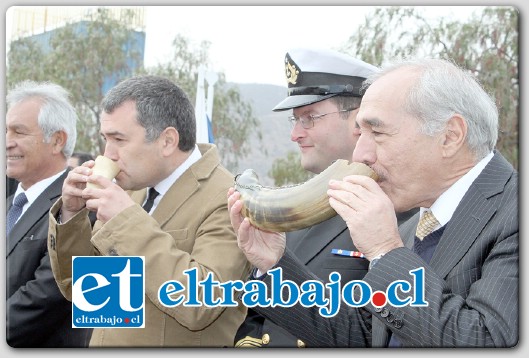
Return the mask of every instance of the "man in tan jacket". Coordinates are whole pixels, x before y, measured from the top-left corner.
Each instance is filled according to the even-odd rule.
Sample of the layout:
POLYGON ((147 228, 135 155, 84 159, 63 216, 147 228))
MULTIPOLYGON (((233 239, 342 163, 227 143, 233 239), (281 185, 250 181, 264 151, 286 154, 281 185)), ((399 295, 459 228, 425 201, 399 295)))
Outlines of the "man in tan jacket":
MULTIPOLYGON (((145 327, 136 329, 106 328, 95 328, 89 346, 122 347, 215 347, 232 346, 235 332, 245 316, 246 308, 239 303, 237 307, 185 307, 181 305, 166 307, 159 302, 158 291, 164 282, 173 280, 187 284, 186 270, 196 268, 198 281, 203 281, 210 272, 217 282, 246 279, 250 267, 237 245, 236 237, 230 224, 225 193, 233 182, 233 175, 221 166, 216 146, 209 144, 196 144, 194 108, 183 91, 169 80, 155 76, 143 76, 125 80, 109 91, 102 102, 101 133, 106 142, 104 155, 114 161, 120 169, 114 181, 98 175, 92 175, 93 161, 72 170, 65 181, 61 199, 50 209, 50 226, 48 244, 53 272, 60 289, 66 298, 72 300, 72 257, 93 255, 116 256, 145 256, 145 327), (152 187, 158 192, 151 208, 141 208, 147 200, 147 193, 152 187), (92 231, 88 219, 88 211, 96 211, 98 220, 92 231), (86 183, 97 184, 103 188, 87 188, 86 183)), ((214 291, 215 298, 223 294, 218 287, 214 291)), ((198 298, 203 296, 202 288, 198 287, 198 298)))

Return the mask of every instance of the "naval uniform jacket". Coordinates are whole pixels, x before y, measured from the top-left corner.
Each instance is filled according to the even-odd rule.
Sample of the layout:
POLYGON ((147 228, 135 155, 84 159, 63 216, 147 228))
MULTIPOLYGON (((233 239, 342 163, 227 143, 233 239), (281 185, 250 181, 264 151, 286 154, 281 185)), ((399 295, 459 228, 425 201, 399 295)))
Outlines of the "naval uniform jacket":
MULTIPOLYGON (((321 223, 305 229, 286 233, 286 246, 312 273, 325 283, 329 282, 329 274, 336 272, 340 273, 341 286, 352 280, 361 280, 367 272, 369 263, 367 259, 343 255, 333 254, 332 249, 340 249, 352 252, 357 250, 352 241, 349 230, 345 222, 340 216, 337 215, 321 223)), ((235 347, 290 348, 296 347, 301 348, 309 347, 303 339, 298 338, 255 311, 249 307, 246 319, 239 328, 235 337, 235 347)), ((408 219, 419 210, 413 210, 398 215, 398 222, 400 223, 408 219)))
MULTIPOLYGON (((323 281, 328 282, 330 272, 340 272, 342 285, 348 281, 362 279, 367 272, 369 262, 365 259, 333 254, 331 249, 342 249, 352 251, 357 250, 353 244, 346 224, 341 216, 337 215, 321 223, 305 229, 286 234, 286 245, 299 259, 306 266, 323 281)), ((247 317, 237 332, 235 339, 235 347, 305 347, 305 342, 257 313, 249 307, 247 317)))
MULTIPOLYGON (((137 204, 127 208, 103 225, 98 220, 92 233, 87 221, 86 208, 64 224, 57 225, 56 216, 62 203, 56 203, 50 213, 50 234, 48 240, 53 271, 61 292, 71 301, 71 256, 96 255, 145 256, 145 329, 95 329, 89 346, 168 347, 216 347, 233 346, 234 334, 246 315, 246 307, 239 303, 237 307, 184 307, 180 305, 169 308, 162 305, 158 299, 158 290, 163 283, 169 280, 177 280, 186 286, 187 278, 183 271, 192 268, 198 268, 198 281, 202 281, 210 271, 216 281, 241 280, 247 277, 249 264, 239 247, 229 219, 226 195, 228 188, 233 185, 233 175, 221 166, 217 149, 213 144, 198 144, 203 157, 182 174, 163 197, 151 216, 140 207, 146 196, 146 190, 134 192, 130 195, 137 204)), ((202 288, 198 287, 198 297, 202 296, 202 288)))
MULTIPOLYGON (((424 267, 425 300, 429 303, 427 307, 394 307, 387 304, 379 310, 369 303, 362 309, 354 309, 342 303, 340 311, 333 318, 324 318, 318 314, 318 307, 304 309, 299 306, 288 308, 276 308, 256 307, 255 310, 302 339, 308 346, 323 347, 387 347, 390 330, 405 347, 512 347, 517 344, 519 336, 519 263, 518 174, 500 153, 496 152, 492 159, 468 189, 445 228, 429 265, 411 250, 419 217, 418 213, 399 228, 405 247, 393 250, 383 256, 363 279, 375 290, 385 291, 389 284, 397 280, 405 280, 412 283, 412 293, 415 287, 409 271, 424 267)), ((276 266, 283 267, 283 280, 291 280, 299 284, 314 277, 296 257, 287 250, 276 266)), ((264 280, 270 290, 270 278, 267 274, 264 280)))
MULTIPOLYGON (((72 329, 71 303, 64 298, 56 284, 51 267, 47 248, 48 226, 48 211, 61 194, 62 184, 68 173, 65 172, 49 185, 28 208, 13 227, 7 239, 6 246, 6 311, 7 315, 6 338, 7 343, 13 347, 31 347, 36 348, 51 347, 55 348, 64 347, 87 347, 92 329, 72 329)), ((7 198, 7 212, 12 205, 13 196, 7 198)))

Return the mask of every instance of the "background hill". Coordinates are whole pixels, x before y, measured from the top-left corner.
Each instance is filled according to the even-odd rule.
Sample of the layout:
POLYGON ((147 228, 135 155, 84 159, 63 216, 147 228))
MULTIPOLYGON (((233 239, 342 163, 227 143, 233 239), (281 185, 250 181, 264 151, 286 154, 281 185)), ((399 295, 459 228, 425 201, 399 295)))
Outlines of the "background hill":
POLYGON ((297 144, 290 140, 290 127, 287 118, 291 113, 291 111, 273 112, 272 108, 285 98, 287 91, 286 87, 266 84, 240 84, 230 83, 229 85, 238 87, 241 95, 244 100, 252 104, 254 114, 258 119, 261 125, 261 132, 263 138, 261 144, 255 136, 249 137, 248 140, 255 144, 252 151, 247 157, 240 160, 239 165, 235 174, 241 173, 246 169, 251 168, 255 170, 259 177, 261 184, 270 186, 274 186, 273 180, 268 174, 275 159, 286 157, 288 151, 297 151, 297 144))

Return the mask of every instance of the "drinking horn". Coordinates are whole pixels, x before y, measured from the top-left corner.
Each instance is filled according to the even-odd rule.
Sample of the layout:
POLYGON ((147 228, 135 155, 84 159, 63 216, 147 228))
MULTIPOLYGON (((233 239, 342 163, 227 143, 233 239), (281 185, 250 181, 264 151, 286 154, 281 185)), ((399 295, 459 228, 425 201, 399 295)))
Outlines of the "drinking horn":
POLYGON ((264 186, 259 183, 257 175, 253 169, 248 169, 235 177, 234 187, 240 194, 243 205, 241 214, 249 219, 252 225, 266 231, 281 232, 287 232, 299 230, 322 222, 336 215, 335 211, 330 205, 327 193, 329 180, 333 179, 340 180, 349 175, 363 175, 368 176, 375 180, 379 180, 377 174, 365 164, 357 162, 350 163, 346 160, 338 159, 322 172, 303 183, 294 185, 273 188, 264 186))

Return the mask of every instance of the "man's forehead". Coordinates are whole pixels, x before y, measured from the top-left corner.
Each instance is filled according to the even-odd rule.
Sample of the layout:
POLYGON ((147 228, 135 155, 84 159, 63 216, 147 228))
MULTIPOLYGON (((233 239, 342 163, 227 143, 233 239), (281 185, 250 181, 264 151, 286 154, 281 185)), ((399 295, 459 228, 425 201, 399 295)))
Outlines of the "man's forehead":
POLYGON ((139 132, 144 133, 145 129, 137 120, 136 118, 132 118, 127 116, 106 116, 105 118, 102 114, 100 124, 100 134, 107 136, 115 135, 128 136, 133 136, 139 132))
POLYGON ((38 108, 33 109, 35 110, 27 109, 20 107, 14 107, 6 113, 6 123, 8 123, 12 126, 16 126, 20 128, 26 128, 26 129, 38 127, 38 116, 39 112, 38 108))
POLYGON ((42 99, 34 97, 30 97, 23 100, 13 104, 7 109, 7 114, 13 113, 17 113, 21 112, 34 114, 39 112, 41 107, 43 103, 42 99))
POLYGON ((383 110, 387 104, 384 100, 377 96, 373 96, 369 97, 364 97, 360 106, 356 119, 358 124, 362 125, 371 126, 375 126, 379 127, 383 125, 383 123, 380 117, 383 110))
POLYGON ((374 81, 366 90, 363 97, 362 102, 367 101, 381 101, 385 103, 393 101, 400 101, 406 97, 410 89, 417 81, 420 77, 420 72, 412 68, 405 67, 401 68, 395 69, 383 75, 374 81))
POLYGON ((133 126, 139 124, 136 115, 136 109, 131 107, 123 107, 119 106, 110 113, 106 112, 102 112, 100 121, 101 125, 126 126, 133 126))

